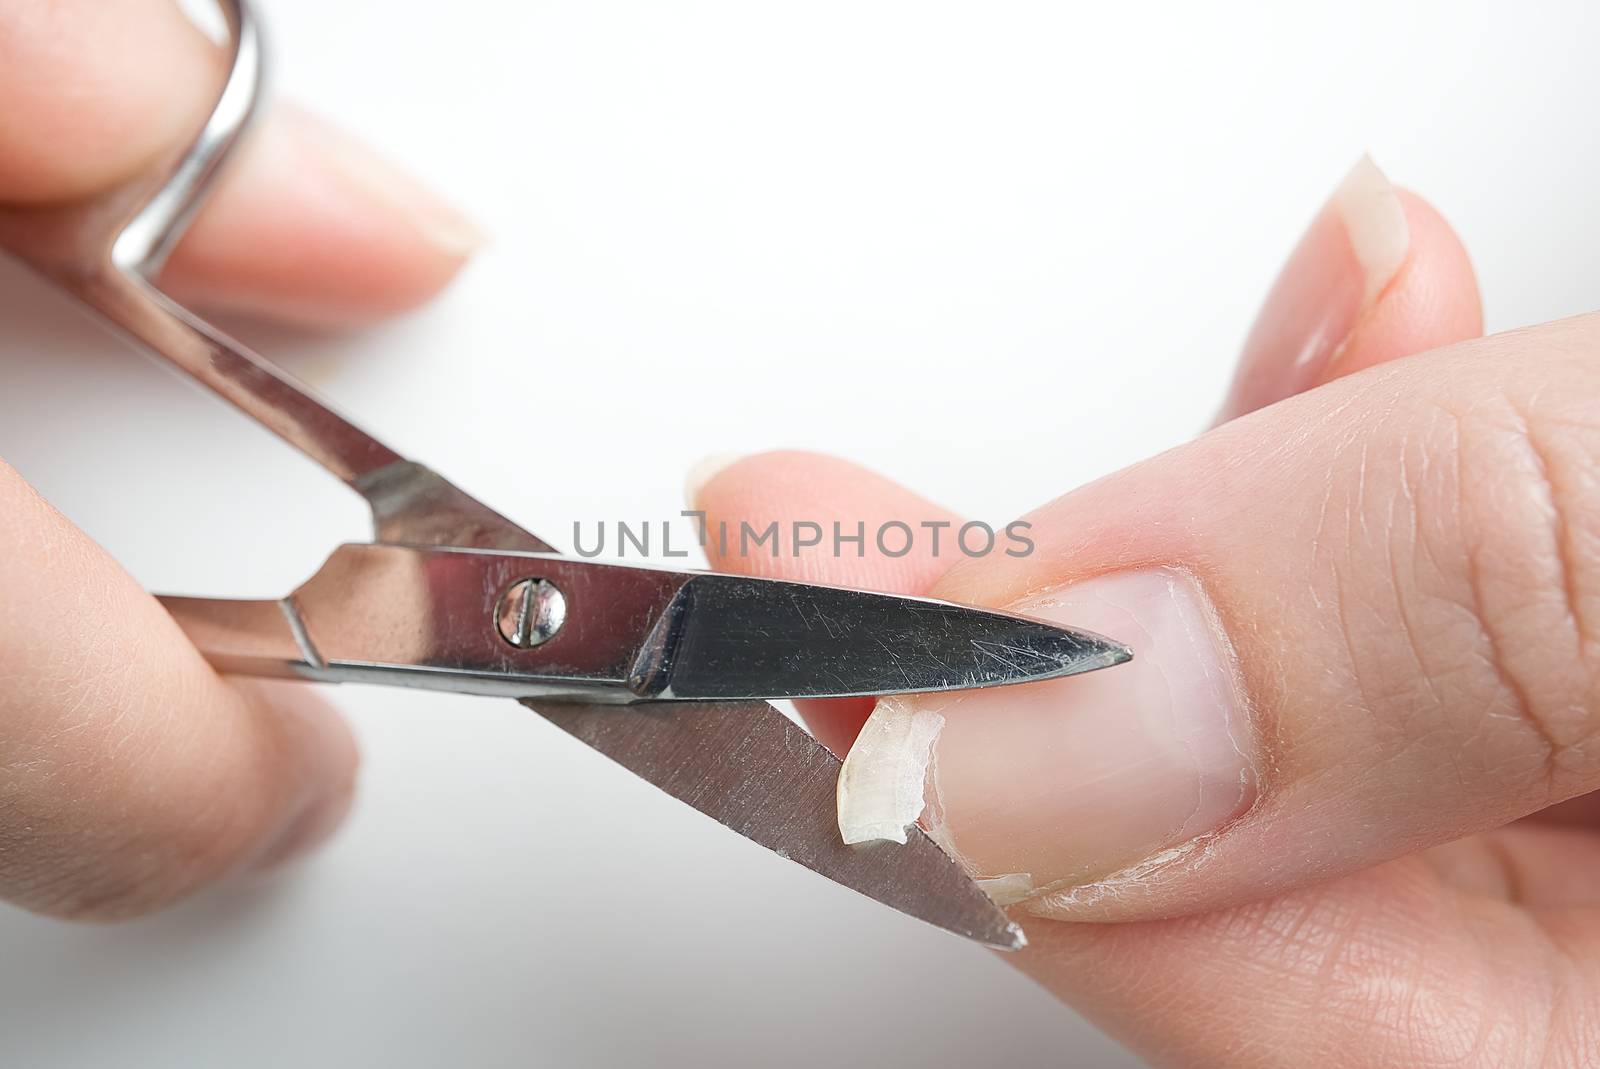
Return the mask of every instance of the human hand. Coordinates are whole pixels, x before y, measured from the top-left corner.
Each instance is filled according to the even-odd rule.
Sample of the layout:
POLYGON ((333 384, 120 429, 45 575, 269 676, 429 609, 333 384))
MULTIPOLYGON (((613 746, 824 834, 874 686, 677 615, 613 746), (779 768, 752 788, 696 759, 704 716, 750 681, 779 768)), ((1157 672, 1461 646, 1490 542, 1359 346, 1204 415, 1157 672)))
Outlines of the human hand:
MULTIPOLYGON (((104 551, 36 495, 15 470, 0 464, 0 898, 46 913, 95 919, 129 916, 164 905, 234 869, 282 860, 327 836, 347 809, 357 760, 353 739, 338 717, 305 687, 222 680, 206 665, 164 611, 104 551)), ((415 305, 447 283, 474 248, 476 231, 442 202, 347 138, 300 111, 279 107, 263 118, 169 261, 160 285, 184 301, 316 325, 351 325, 415 305)), ((12 0, 0 17, 0 206, 59 203, 104 189, 197 133, 224 75, 224 59, 170 0, 62 3, 57 0, 12 0)))
MULTIPOLYGON (((1014 608, 1104 632, 1134 647, 1132 663, 1093 675, 1018 688, 815 706, 805 711, 821 737, 842 751, 873 716, 847 763, 847 775, 914 769, 928 754, 907 753, 890 727, 920 713, 939 716, 923 822, 1022 913, 1032 945, 1010 960, 1158 1064, 1188 1066, 1583 1065, 1600 1043, 1600 833, 1600 687, 1600 315, 1479 339, 1480 308, 1471 270, 1458 241, 1438 214, 1363 163, 1310 227, 1259 316, 1220 426, 1192 442, 1069 494, 1031 514, 1032 555, 933 558, 926 538, 905 558, 811 553, 713 559, 723 569, 790 575, 1014 608)), ((693 496, 711 524, 940 522, 959 518, 866 470, 814 454, 778 453, 745 458, 709 476, 693 496)))

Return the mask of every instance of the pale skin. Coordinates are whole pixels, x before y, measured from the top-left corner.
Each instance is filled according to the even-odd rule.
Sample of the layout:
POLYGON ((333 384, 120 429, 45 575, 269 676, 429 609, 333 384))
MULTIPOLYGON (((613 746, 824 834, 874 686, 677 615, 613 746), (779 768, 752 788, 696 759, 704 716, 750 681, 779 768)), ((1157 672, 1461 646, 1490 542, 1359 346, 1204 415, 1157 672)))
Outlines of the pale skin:
MULTIPOLYGON (((1217 427, 1188 444, 1057 499, 1029 516, 1037 551, 1028 557, 732 556, 713 565, 1005 606, 1089 579, 1174 568, 1207 600, 1239 697, 1238 744, 1249 775, 1237 808, 1127 881, 1110 862, 1054 900, 1017 906, 1032 946, 1009 960, 1160 1066, 1589 1065, 1600 1047, 1600 835, 1596 834, 1600 713, 1600 317, 1579 318, 1484 339, 1474 275, 1456 235, 1427 203, 1365 174, 1361 205, 1319 214, 1264 309, 1217 427)), ((310 689, 241 684, 215 676, 151 599, 103 552, 0 463, 0 898, 49 915, 106 919, 159 909, 245 866, 274 863, 316 844, 336 826, 351 794, 356 757, 349 733, 310 689), (121 625, 88 639, 70 608, 87 581, 120 606, 121 625)), ((185 299, 319 324, 360 322, 418 303, 446 283, 471 250, 470 228, 435 199, 303 116, 278 112, 181 247, 167 281, 185 299)), ((192 85, 216 72, 209 46, 162 0, 78 5, 26 0, 0 12, 0 99, 23 103, 0 111, 0 202, 41 203, 99 188, 163 149, 198 119, 192 85), (81 62, 80 95, 31 93, 81 62), (80 44, 117 41, 98 57, 80 44)), ((956 520, 956 515, 861 467, 812 453, 764 453, 721 468, 696 493, 710 520, 956 520)), ((1055 829, 953 781, 942 818, 971 855, 1019 872, 1045 872, 1055 829)), ((818 735, 843 753, 871 709, 851 701, 806 710, 818 735)), ((1074 857, 1120 849, 1069 826, 1074 857)), ((1058 786, 1046 761, 1028 797, 1047 806, 1058 786)), ((975 738, 949 710, 944 746, 975 738)))

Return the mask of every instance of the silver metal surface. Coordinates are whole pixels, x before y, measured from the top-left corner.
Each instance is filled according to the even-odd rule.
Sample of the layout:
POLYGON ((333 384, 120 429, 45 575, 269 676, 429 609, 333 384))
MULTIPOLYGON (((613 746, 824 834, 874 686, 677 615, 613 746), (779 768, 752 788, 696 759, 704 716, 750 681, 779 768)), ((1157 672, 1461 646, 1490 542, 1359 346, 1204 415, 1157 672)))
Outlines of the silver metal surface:
POLYGON ((530 707, 649 781, 751 839, 839 882, 941 927, 1002 948, 1020 945, 1020 933, 932 842, 915 833, 909 846, 845 847, 832 817, 838 761, 770 706, 751 697, 877 693, 989 685, 1088 671, 1127 659, 1127 650, 1112 641, 1015 617, 934 602, 741 577, 600 565, 549 556, 553 548, 417 463, 407 460, 325 406, 291 377, 167 298, 152 281, 256 107, 262 66, 259 36, 245 0, 223 0, 234 53, 212 114, 194 143, 99 196, 52 208, 0 209, 0 246, 76 297, 116 330, 209 388, 343 480, 370 504, 378 544, 339 548, 315 577, 282 601, 232 601, 171 597, 162 601, 213 665, 233 673, 384 682, 540 698, 530 707), (566 605, 560 621, 548 592, 514 613, 509 643, 499 622, 500 599, 512 584, 533 577, 554 583, 566 605))
POLYGON ((905 846, 884 842, 847 846, 840 840, 836 822, 835 787, 840 760, 791 722, 760 702, 718 702, 684 706, 637 705, 614 709, 544 704, 524 701, 574 737, 656 784, 661 789, 784 857, 918 919, 1000 950, 1015 950, 1026 944, 1023 934, 926 834, 914 827, 905 846), (718 743, 709 753, 704 746, 713 738, 718 743))
POLYGON ((342 545, 313 577, 280 603, 164 597, 162 602, 211 662, 227 672, 340 682, 379 683, 499 696, 607 703, 845 697, 959 689, 1058 678, 1119 663, 1130 656, 1124 647, 1099 636, 1021 617, 931 600, 754 577, 620 565, 542 554, 378 543, 342 545))
POLYGON ((566 600, 559 587, 545 578, 528 578, 515 583, 501 596, 496 613, 496 624, 501 637, 514 648, 525 650, 543 644, 559 631, 566 618, 566 600))

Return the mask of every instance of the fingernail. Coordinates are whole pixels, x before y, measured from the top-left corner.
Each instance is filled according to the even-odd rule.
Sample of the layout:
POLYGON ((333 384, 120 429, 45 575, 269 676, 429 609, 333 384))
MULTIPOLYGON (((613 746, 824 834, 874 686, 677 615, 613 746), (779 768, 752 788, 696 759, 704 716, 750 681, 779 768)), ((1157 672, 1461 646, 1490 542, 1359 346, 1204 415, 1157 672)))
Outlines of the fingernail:
POLYGON ((1229 416, 1249 411, 1293 395, 1318 384, 1364 314, 1398 272, 1410 248, 1410 236, 1403 209, 1395 189, 1368 156, 1362 156, 1312 222, 1285 264, 1249 335, 1225 410, 1229 416))
POLYGON ((717 475, 744 457, 740 453, 719 453, 706 456, 692 465, 686 474, 684 490, 685 500, 691 509, 698 507, 698 500, 701 492, 717 475))
POLYGON ((353 137, 342 133, 306 113, 296 111, 294 119, 306 129, 308 142, 314 142, 321 155, 337 172, 372 198, 387 204, 410 222, 423 240, 445 255, 464 259, 487 244, 487 235, 470 219, 442 197, 353 137))
POLYGON ((1011 606, 1016 612, 1113 636, 1133 648, 1134 660, 1111 669, 1049 682, 947 694, 910 696, 881 700, 845 763, 840 782, 840 825, 846 839, 889 838, 916 816, 1003 903, 1032 899, 1091 883, 1216 831, 1245 812, 1256 798, 1255 748, 1243 695, 1226 638, 1202 589, 1184 572, 1163 568, 1105 575, 1011 606))

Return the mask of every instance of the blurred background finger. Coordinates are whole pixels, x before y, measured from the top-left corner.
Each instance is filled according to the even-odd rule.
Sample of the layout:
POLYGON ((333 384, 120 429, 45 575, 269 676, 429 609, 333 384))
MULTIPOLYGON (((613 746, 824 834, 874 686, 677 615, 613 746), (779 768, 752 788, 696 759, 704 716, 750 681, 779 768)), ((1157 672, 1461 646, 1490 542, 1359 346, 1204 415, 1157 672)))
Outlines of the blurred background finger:
MULTIPOLYGON (((482 240, 474 226, 446 202, 357 142, 292 107, 269 108, 167 265, 162 281, 180 300, 318 326, 347 326, 408 308, 433 295, 449 281, 482 240)), ((213 101, 223 73, 223 55, 171 0, 120 0, 116 3, 16 0, 0 13, 0 203, 37 204, 70 201, 124 179, 194 136, 213 101)))
POLYGON ((1462 243, 1441 215, 1415 193, 1395 188, 1371 160, 1363 157, 1349 173, 1311 223, 1281 271, 1249 335, 1219 421, 1230 419, 1344 375, 1397 358, 1481 335, 1482 311, 1475 276, 1462 243))

